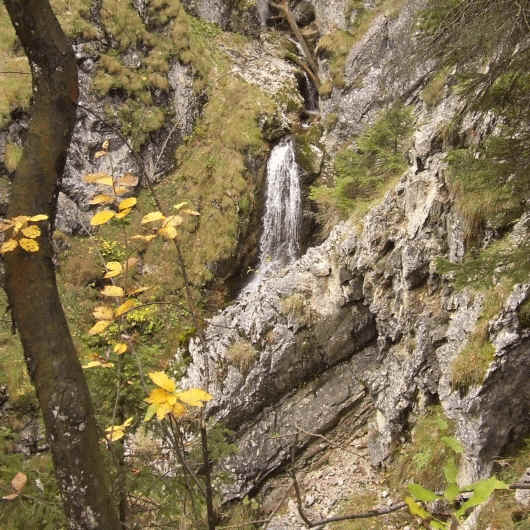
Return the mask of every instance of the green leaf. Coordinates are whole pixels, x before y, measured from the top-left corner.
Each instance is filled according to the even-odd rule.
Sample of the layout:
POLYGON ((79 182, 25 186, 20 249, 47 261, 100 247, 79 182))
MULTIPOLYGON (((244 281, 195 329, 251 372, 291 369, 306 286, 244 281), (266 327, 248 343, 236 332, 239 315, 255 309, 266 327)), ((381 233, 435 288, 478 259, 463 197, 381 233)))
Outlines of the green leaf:
POLYGON ((409 509, 409 511, 412 515, 416 515, 424 519, 430 519, 432 515, 428 512, 411 497, 405 497, 405 501, 409 509))
POLYGON ((463 504, 455 514, 460 518, 465 515, 466 511, 471 508, 479 505, 487 501, 495 489, 509 489, 509 486, 505 483, 493 476, 493 477, 476 482, 466 489, 472 489, 475 494, 463 504))
POLYGON ((410 483, 407 487, 410 493, 418 500, 426 502, 430 502, 435 500, 439 498, 433 491, 427 489, 420 485, 414 483, 410 483))
POLYGON ((144 418, 144 422, 146 422, 150 420, 155 414, 157 409, 157 404, 152 403, 148 408, 146 412, 146 414, 144 418))
POLYGON ((460 488, 458 487, 456 483, 453 483, 449 484, 444 493, 444 497, 449 501, 451 502, 455 500, 456 499, 460 492, 460 488))
POLYGON ((458 482, 457 481, 457 477, 458 469, 453 458, 451 458, 443 468, 443 472, 447 482, 450 484, 458 482))
POLYGON ((451 527, 448 524, 437 520, 432 520, 431 519, 430 524, 433 529, 443 530, 447 530, 451 527))
POLYGON ((441 441, 448 447, 458 454, 462 454, 464 451, 462 444, 454 437, 443 436, 442 438, 441 436, 441 441))

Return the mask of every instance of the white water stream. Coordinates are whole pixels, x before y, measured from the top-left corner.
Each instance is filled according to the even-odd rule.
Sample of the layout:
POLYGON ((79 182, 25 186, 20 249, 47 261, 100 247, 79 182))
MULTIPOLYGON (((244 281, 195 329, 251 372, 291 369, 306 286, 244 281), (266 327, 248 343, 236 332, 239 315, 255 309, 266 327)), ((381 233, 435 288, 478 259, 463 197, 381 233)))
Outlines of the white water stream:
POLYGON ((299 175, 299 170, 295 158, 293 138, 285 137, 273 148, 267 165, 266 200, 263 222, 263 232, 260 243, 260 251, 258 273, 264 269, 275 268, 274 265, 285 265, 292 262, 299 256, 300 248, 301 208, 301 195, 299 175))

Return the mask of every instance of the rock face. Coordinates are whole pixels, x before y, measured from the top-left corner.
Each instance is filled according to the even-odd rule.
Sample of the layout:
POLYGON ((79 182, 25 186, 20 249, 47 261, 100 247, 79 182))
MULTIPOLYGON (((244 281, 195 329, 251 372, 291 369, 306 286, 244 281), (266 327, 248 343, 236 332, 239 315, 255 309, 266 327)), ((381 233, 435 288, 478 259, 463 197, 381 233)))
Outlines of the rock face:
MULTIPOLYGON (((339 117, 336 126, 323 137, 329 155, 342 142, 361 131, 380 107, 397 95, 415 106, 417 126, 409 154, 410 166, 396 186, 365 216, 361 228, 350 223, 338 224, 323 245, 310 249, 296 263, 249 284, 231 306, 212 318, 206 332, 207 344, 191 343, 192 362, 188 374, 188 384, 207 386, 216 399, 208 413, 237 431, 240 452, 224 463, 237 479, 226 491, 226 499, 241 498, 287 461, 292 446, 298 451, 311 441, 310 433, 325 433, 347 413, 354 414, 359 428, 371 424, 369 452, 373 465, 383 465, 417 414, 430 404, 440 403, 448 416, 456 421, 458 437, 466 450, 460 479, 468 483, 490 472, 492 457, 528 427, 530 331, 520 326, 517 310, 530 294, 530 284, 516 285, 499 314, 489 322, 488 334, 496 353, 482 384, 471 387, 466 394, 451 385, 451 364, 471 336, 483 308, 483 299, 466 290, 454 291, 449 280, 436 273, 436 261, 440 256, 459 263, 465 254, 464 232, 444 178, 445 159, 438 132, 463 105, 456 96, 443 97, 430 109, 418 98, 429 64, 413 69, 399 68, 412 45, 414 14, 425 2, 407 2, 396 18, 378 17, 367 34, 348 54, 344 89, 334 89, 330 99, 320 103, 323 117, 334 113, 339 117), (258 354, 243 362, 231 355, 231 345, 244 341, 258 354)), ((480 116, 468 115, 460 132, 488 129, 480 116)), ((316 22, 323 28, 332 23, 323 5, 315 3, 316 22)), ((523 218, 513 232, 528 234, 527 224, 523 218)))

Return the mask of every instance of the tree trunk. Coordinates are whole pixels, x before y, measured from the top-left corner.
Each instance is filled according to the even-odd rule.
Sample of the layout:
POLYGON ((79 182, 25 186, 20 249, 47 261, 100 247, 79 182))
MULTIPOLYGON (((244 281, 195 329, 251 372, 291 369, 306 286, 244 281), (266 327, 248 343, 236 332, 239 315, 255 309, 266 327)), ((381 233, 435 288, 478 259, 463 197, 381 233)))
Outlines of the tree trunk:
POLYGON ((70 528, 117 530, 120 526, 106 483, 102 457, 99 450, 97 428, 88 389, 59 299, 53 263, 50 237, 56 210, 58 190, 74 125, 78 95, 77 68, 73 51, 46 0, 4 0, 10 17, 30 62, 33 79, 33 96, 32 115, 27 139, 14 181, 8 212, 9 216, 47 214, 50 220, 40 241, 40 250, 33 254, 23 252, 19 249, 6 255, 6 286, 13 316, 19 331, 29 372, 36 389, 54 462, 57 478, 70 528))

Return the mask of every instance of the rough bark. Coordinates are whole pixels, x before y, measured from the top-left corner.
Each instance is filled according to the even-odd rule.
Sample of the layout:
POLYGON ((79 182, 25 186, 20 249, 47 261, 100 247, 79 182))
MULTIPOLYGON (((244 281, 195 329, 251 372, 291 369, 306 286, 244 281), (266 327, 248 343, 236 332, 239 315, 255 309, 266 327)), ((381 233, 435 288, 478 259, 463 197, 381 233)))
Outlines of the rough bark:
POLYGON ((20 335, 29 372, 36 389, 53 457, 57 478, 70 528, 115 530, 120 527, 106 484, 102 457, 99 451, 97 429, 89 393, 59 298, 52 258, 50 235, 55 214, 58 189, 75 120, 76 105, 78 97, 77 68, 73 51, 46 0, 4 0, 10 16, 30 62, 33 79, 33 100, 30 125, 24 151, 16 172, 8 213, 10 217, 20 215, 48 214, 50 222, 40 240, 41 249, 35 255, 16 250, 6 256, 6 285, 10 304, 20 335))

